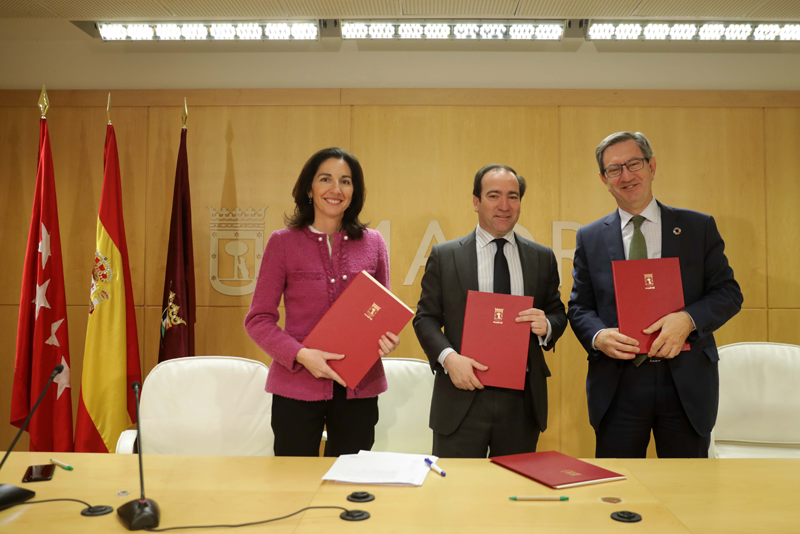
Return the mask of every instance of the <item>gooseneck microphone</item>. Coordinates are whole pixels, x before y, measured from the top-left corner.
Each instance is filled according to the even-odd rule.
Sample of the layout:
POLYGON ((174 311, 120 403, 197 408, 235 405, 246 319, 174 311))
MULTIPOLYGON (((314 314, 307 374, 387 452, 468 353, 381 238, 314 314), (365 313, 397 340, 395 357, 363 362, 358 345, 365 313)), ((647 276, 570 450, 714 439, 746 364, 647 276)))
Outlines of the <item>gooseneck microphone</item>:
MULTIPOLYGON (((0 484, 0 510, 1 510, 28 500, 35 496, 35 492, 33 491, 7 484, 0 484)), ((0 470, 2 467, 24 431, 56 376, 63 371, 64 366, 59 364, 54 369, 48 381, 39 398, 23 424, 8 450, 0 463, 0 470)))
POLYGON ((145 498, 144 482, 143 477, 142 452, 143 447, 141 419, 139 413, 139 396, 140 384, 137 382, 133 382, 132 387, 135 393, 135 400, 138 429, 138 452, 141 495, 140 499, 131 501, 121 506, 117 510, 118 515, 124 526, 129 530, 139 530, 158 527, 160 518, 160 511, 158 505, 154 500, 145 498))

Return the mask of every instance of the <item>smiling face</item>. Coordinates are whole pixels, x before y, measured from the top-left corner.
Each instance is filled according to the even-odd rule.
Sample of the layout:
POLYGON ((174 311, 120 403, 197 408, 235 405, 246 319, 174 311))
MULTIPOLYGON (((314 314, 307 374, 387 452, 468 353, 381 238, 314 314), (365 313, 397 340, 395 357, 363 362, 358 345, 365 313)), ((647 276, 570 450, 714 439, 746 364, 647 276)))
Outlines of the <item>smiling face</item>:
POLYGON ((621 174, 613 178, 606 177, 604 173, 600 173, 600 178, 614 197, 619 207, 625 211, 634 215, 640 214, 653 198, 652 185, 655 176, 656 166, 655 157, 650 158, 649 162, 645 161, 642 169, 632 173, 623 164, 635 158, 644 158, 641 150, 635 140, 629 140, 607 147, 603 153, 603 167, 607 168, 612 165, 623 165, 621 174))
POLYGON ((319 167, 315 175, 309 192, 314 206, 315 221, 320 223, 324 220, 332 220, 340 223, 352 199, 354 189, 350 166, 344 159, 331 158, 324 161, 319 167))
POLYGON ((504 169, 499 169, 485 174, 482 179, 481 198, 473 197, 474 210, 479 214, 479 225, 494 237, 499 238, 509 233, 514 227, 520 215, 521 201, 519 182, 514 174, 504 169))

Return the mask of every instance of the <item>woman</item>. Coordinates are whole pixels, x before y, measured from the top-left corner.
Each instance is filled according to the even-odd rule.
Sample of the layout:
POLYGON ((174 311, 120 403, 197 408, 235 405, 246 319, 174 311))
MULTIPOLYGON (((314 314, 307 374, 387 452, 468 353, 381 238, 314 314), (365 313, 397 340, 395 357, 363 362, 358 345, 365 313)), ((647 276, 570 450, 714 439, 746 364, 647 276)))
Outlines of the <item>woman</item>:
MULTIPOLYGON (((342 148, 328 148, 315 153, 305 164, 292 192, 296 204, 294 214, 287 218, 287 228, 274 232, 268 242, 250 309, 244 323, 249 336, 273 359, 265 390, 273 394, 272 415, 276 456, 318 456, 323 426, 327 425, 326 456, 337 456, 370 449, 374 441, 374 427, 378 419, 377 395, 388 388, 380 359, 359 384, 348 387, 327 362, 345 357, 309 348, 301 343, 353 278, 363 269, 389 289, 389 267, 386 246, 380 234, 367 228, 358 218, 365 199, 363 172, 357 159, 342 148), (278 327, 280 301, 283 294, 285 311, 285 330, 278 327)), ((387 356, 399 343, 399 338, 388 331, 379 341, 379 356, 387 356)))

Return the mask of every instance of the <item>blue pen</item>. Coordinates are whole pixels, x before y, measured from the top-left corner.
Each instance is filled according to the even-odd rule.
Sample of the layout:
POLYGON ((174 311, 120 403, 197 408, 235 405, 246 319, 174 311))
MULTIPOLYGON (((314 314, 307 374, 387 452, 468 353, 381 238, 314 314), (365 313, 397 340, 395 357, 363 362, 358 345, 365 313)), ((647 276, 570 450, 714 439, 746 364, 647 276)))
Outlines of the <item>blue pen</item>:
POLYGON ((439 474, 443 477, 447 474, 434 462, 428 458, 423 459, 432 471, 433 470, 439 474))

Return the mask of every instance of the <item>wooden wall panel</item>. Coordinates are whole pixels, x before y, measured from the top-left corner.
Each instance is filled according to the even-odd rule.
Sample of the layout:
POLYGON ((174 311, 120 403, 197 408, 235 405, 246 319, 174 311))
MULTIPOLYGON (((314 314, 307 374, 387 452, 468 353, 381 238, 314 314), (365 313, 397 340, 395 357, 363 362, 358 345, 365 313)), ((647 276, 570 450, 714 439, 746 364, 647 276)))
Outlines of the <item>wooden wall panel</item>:
POLYGON ((418 269, 412 285, 402 285, 431 219, 438 221, 446 239, 454 239, 470 233, 478 223, 472 204, 472 184, 475 173, 487 163, 501 163, 511 166, 528 180, 528 191, 523 199, 520 224, 529 230, 538 242, 550 245, 551 221, 557 219, 557 138, 551 134, 558 128, 556 108, 478 107, 356 107, 353 111, 353 151, 364 167, 369 192, 364 211, 364 220, 392 222, 391 245, 391 289, 412 308, 419 299, 422 268, 418 269))
POLYGON ((754 342, 759 341, 772 341, 769 339, 768 320, 768 311, 765 309, 749 309, 745 308, 722 327, 714 334, 717 346, 719 347, 729 344, 750 341, 754 342))
MULTIPOLYGON (((216 251, 210 251, 209 207, 220 210, 225 206, 228 210, 267 207, 265 218, 265 245, 271 232, 284 227, 283 214, 293 212, 292 188, 305 161, 319 149, 332 146, 350 147, 350 108, 337 106, 299 107, 190 107, 187 138, 193 214, 193 228, 198 306, 249 306, 251 295, 237 297, 224 295, 214 290, 209 283, 209 256, 216 251)), ((147 251, 148 262, 147 271, 147 306, 161 306, 174 181, 181 127, 181 108, 151 108, 149 121, 147 251)), ((249 268, 253 277, 255 267, 251 264, 249 268)))
MULTIPOLYGON (((32 106, 27 108, 0 108, 0 212, 3 218, 0 227, 0 248, 8 260, 4 265, 6 283, 0 285, 0 305, 19 305, 22 275, 36 179, 40 111, 32 106)), ((16 316, 13 322, 15 332, 17 321, 16 316)))
POLYGON ((800 265, 800 247, 796 246, 800 238, 800 211, 798 207, 800 200, 800 149, 800 109, 777 109, 765 111, 765 158, 766 162, 767 225, 766 239, 768 252, 769 290, 769 307, 774 308, 800 308, 800 278, 797 273, 800 265))
POLYGON ((797 326, 800 325, 800 309, 773 309, 769 310, 769 342, 786 343, 800 345, 800 328, 797 326))

